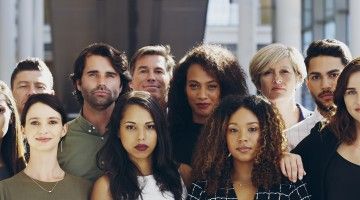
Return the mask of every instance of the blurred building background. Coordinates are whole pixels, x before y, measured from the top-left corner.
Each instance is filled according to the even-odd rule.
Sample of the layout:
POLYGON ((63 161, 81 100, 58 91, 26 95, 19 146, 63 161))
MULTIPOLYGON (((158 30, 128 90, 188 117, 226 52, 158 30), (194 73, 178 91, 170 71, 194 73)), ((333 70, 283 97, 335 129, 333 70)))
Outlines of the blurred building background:
MULTIPOLYGON (((348 44, 355 58, 360 55, 360 29, 355 20, 360 18, 360 1, 356 0, 195 0, 60 0, 0 0, 0 79, 9 83, 11 73, 17 61, 30 56, 35 56, 44 59, 54 74, 56 91, 65 103, 69 112, 77 112, 78 107, 71 95, 71 84, 68 76, 72 69, 72 64, 80 50, 89 43, 103 41, 127 52, 129 57, 139 47, 150 44, 163 43, 171 45, 178 60, 190 47, 200 42, 215 43, 224 45, 236 55, 247 73, 250 59, 259 48, 274 42, 279 42, 296 47, 303 52, 311 41, 324 38, 335 38, 348 44)), ((305 86, 297 92, 297 99, 310 109, 314 106, 305 86)), ((256 92, 250 80, 248 80, 252 93, 256 92)))

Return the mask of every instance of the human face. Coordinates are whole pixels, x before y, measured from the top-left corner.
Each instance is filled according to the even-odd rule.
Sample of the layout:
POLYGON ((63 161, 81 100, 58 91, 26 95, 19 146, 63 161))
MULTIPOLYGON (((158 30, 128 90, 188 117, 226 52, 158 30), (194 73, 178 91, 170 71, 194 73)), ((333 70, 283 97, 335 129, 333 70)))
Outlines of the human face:
POLYGON ((0 139, 4 137, 8 130, 9 125, 12 112, 8 106, 6 102, 6 97, 2 94, 0 94, 0 139))
POLYGON ((167 70, 166 62, 164 57, 160 55, 146 55, 141 57, 135 62, 135 66, 133 76, 131 81, 130 86, 133 90, 143 91, 147 91, 153 96, 161 101, 165 102, 166 97, 169 86, 170 74, 167 70))
POLYGON ((21 113, 26 102, 29 96, 30 96, 34 94, 43 93, 54 94, 54 91, 52 87, 52 80, 50 76, 46 73, 43 71, 33 70, 31 71, 22 71, 17 74, 14 79, 12 91, 14 98, 16 102, 19 113, 21 113))
POLYGON ((186 81, 186 89, 185 87, 188 102, 192 110, 193 121, 197 123, 204 124, 208 116, 212 113, 215 107, 219 104, 220 98, 220 85, 217 79, 216 79, 205 71, 203 69, 201 65, 197 64, 191 64, 187 72, 186 81))
POLYGON ((151 115, 147 110, 142 107, 138 105, 129 105, 125 110, 121 119, 120 124, 119 137, 124 148, 128 152, 129 157, 132 161, 137 163, 142 162, 150 163, 152 154, 156 146, 157 142, 157 133, 155 127, 154 121, 151 115))
POLYGON ((260 134, 260 127, 259 122, 255 114, 251 111, 245 108, 240 108, 230 117, 226 132, 227 145, 229 152, 233 155, 234 161, 239 162, 253 162, 258 151, 259 146, 258 141, 260 134))
POLYGON ((109 59, 105 57, 97 55, 92 55, 86 58, 85 64, 83 72, 81 79, 77 81, 77 88, 81 93, 84 99, 84 105, 89 106, 95 109, 104 110, 114 103, 118 97, 121 91, 121 83, 119 74, 115 70, 112 65, 109 59))
POLYGON ((346 107, 346 108, 350 115, 354 118, 358 128, 359 126, 360 128, 360 72, 354 72, 349 78, 348 84, 344 95, 344 100, 346 107))
POLYGON ((342 63, 340 58, 331 56, 319 56, 311 59, 309 63, 308 70, 308 77, 306 81, 307 86, 317 105, 319 109, 323 110, 327 110, 334 106, 333 99, 333 93, 337 84, 337 80, 339 75, 345 67, 342 63))
POLYGON ((296 81, 296 77, 295 72, 288 58, 285 58, 271 66, 262 73, 260 77, 260 87, 261 93, 265 96, 270 100, 275 100, 279 98, 289 98, 295 95, 296 81))
POLYGON ((62 119, 60 113, 59 113, 49 106, 45 104, 39 102, 32 105, 27 112, 25 121, 25 125, 22 129, 23 133, 27 140, 30 146, 30 151, 36 150, 41 151, 57 151, 58 144, 61 138, 61 137, 65 136, 67 130, 66 125, 63 125, 62 119))

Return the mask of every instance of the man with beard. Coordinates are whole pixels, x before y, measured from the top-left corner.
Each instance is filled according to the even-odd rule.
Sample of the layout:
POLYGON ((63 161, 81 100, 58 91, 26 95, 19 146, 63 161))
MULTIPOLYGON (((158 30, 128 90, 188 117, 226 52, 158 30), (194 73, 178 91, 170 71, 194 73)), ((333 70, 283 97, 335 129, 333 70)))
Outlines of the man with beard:
POLYGON ((343 43, 334 39, 324 39, 322 40, 313 41, 309 46, 307 50, 307 55, 305 59, 305 63, 308 75, 306 79, 306 84, 316 104, 315 112, 309 117, 289 129, 286 133, 288 142, 289 150, 295 148, 297 144, 301 142, 306 136, 310 134, 310 131, 318 121, 326 122, 334 114, 336 109, 333 100, 333 95, 337 82, 338 77, 344 68, 352 59, 352 57, 349 48, 343 43))
POLYGON ((99 150, 105 143, 108 137, 106 133, 106 127, 109 122, 115 103, 119 96, 129 90, 128 83, 130 79, 127 70, 127 60, 125 55, 109 45, 101 43, 95 43, 85 48, 79 55, 74 64, 74 72, 70 76, 73 82, 74 89, 74 93, 82 107, 80 114, 78 117, 68 123, 68 131, 66 137, 61 141, 59 149, 58 158, 61 167, 67 172, 74 175, 83 177, 89 180, 94 181, 102 174, 96 163, 96 155, 99 150))

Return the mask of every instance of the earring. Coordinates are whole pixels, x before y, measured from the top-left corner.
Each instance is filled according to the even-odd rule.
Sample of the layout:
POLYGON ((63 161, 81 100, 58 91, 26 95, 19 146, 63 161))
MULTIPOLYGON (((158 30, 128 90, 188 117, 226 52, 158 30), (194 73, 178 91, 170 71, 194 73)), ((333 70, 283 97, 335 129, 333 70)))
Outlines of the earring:
POLYGON ((230 158, 232 155, 230 152, 227 157, 228 158, 230 158))

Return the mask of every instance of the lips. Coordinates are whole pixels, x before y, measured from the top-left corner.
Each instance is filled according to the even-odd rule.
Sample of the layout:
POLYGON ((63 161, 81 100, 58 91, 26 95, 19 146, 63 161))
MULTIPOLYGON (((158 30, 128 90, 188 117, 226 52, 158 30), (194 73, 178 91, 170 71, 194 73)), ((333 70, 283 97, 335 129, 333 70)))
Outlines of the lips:
POLYGON ((273 87, 272 90, 275 91, 285 90, 285 88, 281 87, 273 87))
POLYGON ((36 140, 40 142, 45 143, 51 140, 51 138, 43 137, 38 137, 40 138, 35 138, 36 140))
POLYGON ((144 144, 139 144, 135 146, 135 150, 136 149, 139 151, 145 151, 149 148, 148 145, 144 144))
POLYGON ((356 108, 355 110, 356 112, 360 112, 360 108, 356 108))
POLYGON ((317 96, 320 98, 325 101, 332 101, 333 99, 333 93, 331 92, 324 92, 322 93, 321 93, 317 96))
POLYGON ((108 91, 104 90, 97 90, 92 93, 98 96, 106 96, 110 93, 108 91))
POLYGON ((148 86, 144 86, 144 88, 145 90, 150 92, 155 91, 157 91, 159 88, 159 86, 155 85, 146 85, 148 86))
POLYGON ((236 148, 236 150, 242 152, 242 153, 246 153, 252 150, 252 148, 250 147, 245 146, 241 146, 241 147, 236 148))
POLYGON ((203 110, 207 109, 210 105, 210 103, 197 103, 196 105, 199 109, 203 110))

